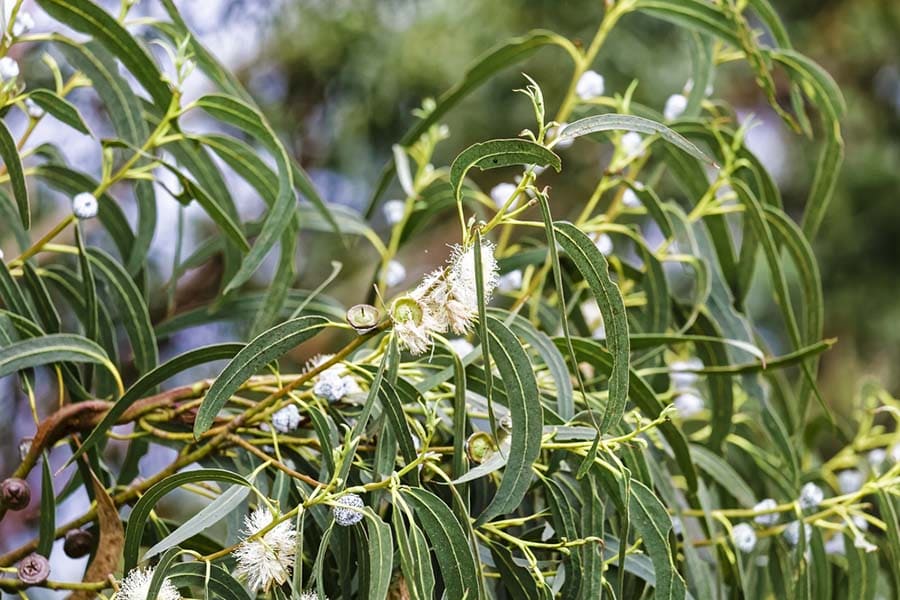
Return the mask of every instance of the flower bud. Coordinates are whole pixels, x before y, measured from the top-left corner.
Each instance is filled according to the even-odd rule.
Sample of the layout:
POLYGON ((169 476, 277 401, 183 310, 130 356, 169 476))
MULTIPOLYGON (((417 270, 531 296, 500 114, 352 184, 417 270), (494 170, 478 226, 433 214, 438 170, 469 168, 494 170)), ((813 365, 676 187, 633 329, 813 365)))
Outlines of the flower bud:
POLYGON ((469 457, 475 463, 482 463, 495 448, 492 437, 485 432, 477 432, 470 435, 466 442, 466 450, 469 457))
POLYGON ((30 585, 34 585, 42 583, 48 579, 50 572, 50 564, 46 557, 33 553, 24 558, 19 564, 17 568, 17 577, 23 582, 30 585))
POLYGON ((98 199, 88 192, 83 192, 76 195, 72 201, 72 209, 75 216, 80 220, 89 219, 96 217, 98 210, 98 199))
POLYGON ((94 535, 88 531, 81 529, 73 529, 66 533, 63 547, 65 554, 71 558, 80 558, 89 554, 94 544, 94 535))
POLYGON ((0 497, 4 506, 10 510, 17 511, 25 509, 30 502, 31 496, 30 486, 25 480, 17 478, 9 478, 0 483, 0 497))
POLYGON ((333 515, 336 523, 344 527, 352 526, 360 522, 364 516, 362 510, 365 506, 361 496, 351 493, 343 496, 337 500, 337 505, 333 507, 333 515))

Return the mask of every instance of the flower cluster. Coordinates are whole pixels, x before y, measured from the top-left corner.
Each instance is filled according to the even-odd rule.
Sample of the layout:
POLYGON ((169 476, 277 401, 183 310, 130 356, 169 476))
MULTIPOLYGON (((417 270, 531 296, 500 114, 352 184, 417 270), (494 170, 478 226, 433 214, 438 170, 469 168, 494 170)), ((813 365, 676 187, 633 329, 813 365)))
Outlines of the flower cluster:
POLYGON ((272 424, 275 430, 281 433, 287 433, 296 429, 299 425, 301 420, 301 416, 297 407, 295 404, 290 404, 274 413, 271 418, 272 424))
MULTIPOLYGON (((126 577, 121 583, 118 591, 113 598, 116 600, 146 600, 153 577, 154 568, 137 568, 130 571, 126 577)), ((168 578, 163 581, 156 598, 158 600, 180 600, 182 596, 168 578)))
MULTIPOLYGON (((474 245, 464 249, 456 245, 446 268, 439 269, 426 276, 417 288, 394 302, 390 312, 395 332, 402 347, 414 354, 421 354, 430 346, 432 334, 450 331, 458 335, 464 335, 469 332, 478 314, 478 295, 476 285, 476 274, 474 245)), ((488 303, 499 281, 498 267, 492 242, 483 241, 481 245, 481 261, 484 301, 488 303)))
MULTIPOLYGON (((361 390, 357 382, 350 374, 349 370, 342 364, 336 364, 325 370, 317 376, 313 385, 313 393, 317 396, 332 402, 338 401, 347 395, 360 392, 361 390)), ((316 367, 331 359, 333 355, 320 355, 308 363, 308 369, 316 367)))
POLYGON ((233 553, 237 563, 235 575, 240 578, 246 580, 251 589, 268 591, 273 583, 280 585, 286 581, 293 566, 296 549, 297 535, 290 521, 286 520, 279 523, 260 536, 254 536, 273 523, 273 516, 269 509, 263 506, 258 508, 245 518, 244 531, 245 539, 233 553))

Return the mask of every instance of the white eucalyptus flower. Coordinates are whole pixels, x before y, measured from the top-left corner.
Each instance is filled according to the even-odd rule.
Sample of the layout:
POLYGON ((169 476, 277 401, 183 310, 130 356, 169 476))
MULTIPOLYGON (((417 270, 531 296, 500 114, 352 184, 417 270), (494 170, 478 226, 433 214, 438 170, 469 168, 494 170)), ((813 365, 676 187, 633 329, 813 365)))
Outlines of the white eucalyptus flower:
MULTIPOLYGON (((320 600, 320 597, 315 589, 310 589, 302 592, 299 597, 299 600, 320 600)), ((329 600, 325 596, 322 600, 329 600)))
POLYGON ((393 225, 401 221, 405 212, 406 203, 402 200, 393 199, 395 200, 389 200, 385 202, 382 208, 386 220, 389 224, 393 225))
POLYGON ((27 33, 32 30, 35 24, 34 20, 30 13, 22 10, 17 16, 13 24, 12 33, 13 37, 17 38, 27 33))
MULTIPOLYGON (((690 94, 693 89, 694 85, 693 78, 687 80, 684 89, 684 95, 690 94)), ((714 91, 714 87, 712 82, 707 84, 704 93, 705 97, 711 97, 714 91)))
POLYGON ((98 203, 97 198, 90 193, 86 192, 81 192, 72 199, 72 206, 73 214, 80 220, 90 219, 96 217, 98 210, 98 203))
POLYGON ((852 516, 852 522, 856 528, 862 531, 867 531, 869 527, 868 521, 860 515, 852 516))
POLYGON ((0 59, 0 77, 3 81, 14 80, 19 76, 20 72, 19 64, 12 58, 7 56, 0 59))
MULTIPOLYGON (((783 536, 789 545, 795 546, 799 543, 800 527, 801 523, 798 521, 793 521, 788 524, 783 533, 783 536)), ((803 528, 806 542, 808 542, 811 536, 812 530, 811 526, 807 523, 803 523, 803 528)))
MULTIPOLYGON (((490 190, 490 196, 498 209, 504 206, 511 196, 515 193, 518 187, 512 183, 504 182, 496 185, 490 190)), ((511 205, 511 208, 515 206, 518 202, 518 200, 511 205)))
POLYGON ((301 420, 301 416, 297 407, 295 404, 290 404, 274 413, 271 418, 272 424, 275 430, 281 433, 287 433, 296 429, 299 425, 301 420))
POLYGON ((614 249, 612 238, 608 234, 604 233, 600 233, 595 241, 595 245, 600 252, 605 256, 611 255, 614 249))
POLYGON ((890 454, 891 457, 894 462, 900 463, 900 441, 891 447, 890 454))
POLYGON ((699 374, 694 371, 704 368, 703 361, 695 356, 686 360, 672 362, 669 366, 669 377, 674 389, 685 389, 695 385, 699 378, 699 374))
POLYGON ((393 330, 397 337, 400 347, 416 355, 424 353, 431 344, 431 336, 433 332, 438 331, 437 323, 426 305, 409 294, 394 301, 391 308, 390 313, 393 324, 393 330))
POLYGON ((576 93, 581 100, 589 100, 604 95, 605 85, 603 76, 592 70, 588 70, 581 75, 576 85, 576 93))
POLYGON ((626 188, 623 194, 622 199, 622 204, 627 208, 636 208, 642 205, 641 201, 635 191, 630 188, 626 188))
POLYGON ((523 281, 523 275, 521 270, 517 269, 499 276, 497 285, 497 289, 502 292, 512 292, 520 289, 523 281))
POLYGON ((297 535, 289 519, 281 522, 261 536, 250 539, 273 522, 273 514, 264 506, 257 509, 245 518, 243 533, 245 538, 233 553, 237 563, 235 574, 238 578, 245 580, 253 591, 260 590, 267 592, 274 584, 281 585, 287 580, 293 567, 296 548, 297 535))
POLYGON ((672 94, 666 101, 663 113, 665 120, 670 121, 677 119, 684 113, 688 104, 688 98, 682 94, 672 94))
POLYGON ((752 526, 747 523, 739 523, 732 528, 732 539, 736 548, 742 552, 747 553, 751 552, 755 547, 757 540, 756 534, 752 526))
POLYGON ((825 552, 830 555, 837 554, 845 554, 845 544, 844 535, 841 533, 837 533, 828 540, 824 545, 825 552))
POLYGON ((385 278, 385 282, 388 287, 393 287, 400 284, 407 276, 407 271, 403 264, 395 260, 390 260, 387 266, 385 278))
MULTIPOLYGON (((776 512, 772 512, 765 514, 761 514, 754 517, 754 521, 761 526, 770 526, 777 523, 780 515, 776 512)), ((774 499, 770 498, 766 498, 755 505, 753 509, 755 512, 770 511, 775 509, 778 505, 774 499)))
POLYGON ((643 138, 636 132, 630 131, 621 136, 620 145, 625 154, 629 158, 635 158, 643 155, 644 151, 642 147, 643 138))
POLYGON ((804 485, 801 489, 799 499, 799 503, 802 509, 813 509, 819 506, 824 498, 824 492, 817 484, 810 482, 804 485))
MULTIPOLYGON (((114 600, 147 600, 147 596, 153 576, 154 570, 151 566, 147 568, 138 568, 132 569, 121 583, 118 591, 114 596, 114 600)), ((155 600, 180 600, 182 597, 175 587, 167 577, 161 586, 155 600)))
POLYGON ((682 535, 684 530, 682 521, 680 517, 676 516, 672 516, 671 520, 673 533, 677 536, 682 535))
POLYGON ((26 108, 26 112, 31 118, 38 119, 42 117, 45 113, 44 109, 39 106, 35 101, 30 98, 26 98, 24 102, 26 108))
POLYGON ((332 508, 333 515, 336 523, 341 526, 346 527, 354 525, 360 522, 364 518, 363 509, 365 505, 361 497, 353 492, 340 497, 337 501, 337 505, 332 508))
POLYGON ((334 365, 318 375, 313 386, 313 393, 318 396, 332 402, 339 400, 348 394, 359 391, 359 387, 355 380, 350 376, 344 374, 348 371, 341 365, 334 365))
POLYGON ((700 413, 704 408, 704 401, 700 396, 693 392, 689 391, 685 391, 677 396, 674 401, 674 405, 681 418, 685 419, 690 418, 700 413))
POLYGON ((860 471, 856 469, 848 469, 842 471, 837 474, 837 481, 839 490, 843 494, 848 494, 858 491, 862 486, 865 480, 864 474, 860 471))
POLYGON ((449 340, 449 343, 455 353, 461 358, 473 351, 474 347, 469 341, 464 338, 454 338, 449 340))

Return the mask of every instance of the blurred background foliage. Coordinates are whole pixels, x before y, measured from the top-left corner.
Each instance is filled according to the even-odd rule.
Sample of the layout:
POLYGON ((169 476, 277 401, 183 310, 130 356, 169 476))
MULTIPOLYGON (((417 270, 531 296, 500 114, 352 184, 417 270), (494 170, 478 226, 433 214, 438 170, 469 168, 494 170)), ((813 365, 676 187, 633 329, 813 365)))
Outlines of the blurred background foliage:
MULTIPOLYGON (((394 143, 411 123, 411 112, 427 96, 437 95, 458 80, 469 63, 493 44, 535 28, 552 29, 574 40, 590 40, 603 9, 599 1, 508 0, 487 2, 476 0, 312 0, 283 3, 258 60, 247 64, 241 73, 310 170, 342 175, 325 193, 331 200, 353 206, 363 203, 394 143)), ((896 394, 900 381, 900 238, 900 74, 900 3, 881 0, 780 0, 776 4, 796 47, 824 66, 834 76, 847 98, 849 110, 844 126, 846 159, 833 202, 813 246, 820 261, 826 302, 826 336, 841 340, 821 363, 822 389, 838 412, 849 412, 859 377, 872 374, 896 394)), ((622 93, 636 79, 635 101, 661 110, 668 95, 682 91, 690 72, 687 34, 666 23, 644 15, 629 15, 614 31, 593 68, 605 76, 607 94, 622 93)), ((777 179, 787 207, 798 217, 812 178, 815 156, 809 141, 790 132, 774 114, 747 69, 725 65, 717 71, 714 95, 737 107, 739 116, 756 118, 748 142, 777 179)), ((520 73, 512 68, 472 96, 445 119, 454 137, 440 147, 438 158, 449 160, 466 145, 486 138, 514 136, 532 121, 528 101, 511 90, 524 84, 520 73)), ((565 178, 549 177, 556 216, 570 214, 591 188, 577 176, 594 177, 604 165, 603 147, 580 145, 563 153, 567 166, 565 178)), ((563 94, 570 70, 560 50, 547 49, 530 58, 522 69, 540 83, 551 108, 563 94)), ((429 265, 415 266, 416 257, 406 257, 408 270, 424 271, 429 265)), ((774 310, 760 305, 754 309, 762 319, 774 310)), ((782 78, 779 89, 784 105, 788 91, 782 78)), ((483 178, 485 192, 500 179, 483 178)), ((437 244, 443 243, 433 230, 427 231, 437 244)))

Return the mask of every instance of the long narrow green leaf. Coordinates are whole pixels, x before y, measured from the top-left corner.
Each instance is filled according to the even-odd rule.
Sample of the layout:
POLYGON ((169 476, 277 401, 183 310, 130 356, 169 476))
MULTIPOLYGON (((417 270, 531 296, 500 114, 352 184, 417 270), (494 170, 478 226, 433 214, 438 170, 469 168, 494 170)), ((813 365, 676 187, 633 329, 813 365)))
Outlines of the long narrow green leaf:
POLYGON ((30 92, 29 97, 49 114, 78 131, 87 135, 91 134, 83 118, 76 107, 66 100, 50 90, 44 89, 38 89, 30 92))
POLYGON ((4 122, 0 121, 0 157, 3 161, 10 179, 13 195, 16 201, 21 222, 25 229, 29 229, 31 224, 31 215, 24 172, 16 143, 4 122))
POLYGON ((513 165, 526 165, 533 164, 543 166, 552 166, 558 173, 561 168, 561 160, 555 153, 540 145, 530 141, 519 139, 496 139, 472 145, 458 155, 451 165, 450 172, 450 182, 458 202, 461 201, 463 182, 468 171, 476 167, 482 170, 486 170, 513 165))

